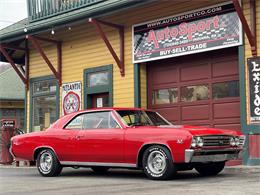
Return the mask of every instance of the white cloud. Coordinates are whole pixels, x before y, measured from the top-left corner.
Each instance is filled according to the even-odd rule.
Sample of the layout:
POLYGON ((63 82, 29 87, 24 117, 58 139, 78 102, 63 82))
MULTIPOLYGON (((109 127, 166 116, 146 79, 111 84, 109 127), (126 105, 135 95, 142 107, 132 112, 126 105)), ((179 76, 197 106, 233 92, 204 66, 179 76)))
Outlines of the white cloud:
POLYGON ((0 29, 1 29, 14 23, 27 17, 27 0, 0 0, 0 29))

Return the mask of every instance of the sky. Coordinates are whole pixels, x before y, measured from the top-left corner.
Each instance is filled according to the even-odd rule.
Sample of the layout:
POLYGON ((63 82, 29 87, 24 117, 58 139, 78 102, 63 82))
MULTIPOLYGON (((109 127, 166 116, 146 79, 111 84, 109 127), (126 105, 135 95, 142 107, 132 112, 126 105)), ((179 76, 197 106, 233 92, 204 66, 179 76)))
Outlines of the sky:
POLYGON ((0 29, 1 29, 14 23, 27 17, 27 0, 0 0, 0 29))

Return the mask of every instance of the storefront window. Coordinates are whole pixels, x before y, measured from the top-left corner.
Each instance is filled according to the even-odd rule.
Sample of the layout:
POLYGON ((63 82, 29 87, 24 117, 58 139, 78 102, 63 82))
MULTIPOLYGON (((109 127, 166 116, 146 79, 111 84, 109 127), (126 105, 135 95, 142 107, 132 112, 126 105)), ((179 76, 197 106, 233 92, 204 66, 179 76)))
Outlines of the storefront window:
POLYGON ((186 102, 190 102, 202 100, 206 100, 210 98, 209 97, 208 91, 209 93, 208 85, 197 85, 195 86, 186 86, 181 88, 181 101, 186 102))
POLYGON ((237 81, 226 81, 228 82, 215 83, 212 85, 213 95, 213 99, 227 98, 230 97, 238 97, 239 95, 239 82, 237 81))
POLYGON ((32 84, 33 88, 32 95, 32 131, 39 131, 47 129, 52 123, 56 121, 58 117, 57 92, 58 92, 57 87, 57 81, 55 80, 44 80, 46 81, 41 81, 33 82, 32 84))
POLYGON ((153 91, 153 102, 154 106, 156 104, 167 104, 176 103, 178 100, 178 89, 176 88, 170 88, 168 89, 162 89, 153 91))
POLYGON ((108 85, 109 83, 109 72, 107 71, 101 71, 103 72, 99 72, 89 73, 88 78, 88 87, 91 87, 103 85, 108 85))

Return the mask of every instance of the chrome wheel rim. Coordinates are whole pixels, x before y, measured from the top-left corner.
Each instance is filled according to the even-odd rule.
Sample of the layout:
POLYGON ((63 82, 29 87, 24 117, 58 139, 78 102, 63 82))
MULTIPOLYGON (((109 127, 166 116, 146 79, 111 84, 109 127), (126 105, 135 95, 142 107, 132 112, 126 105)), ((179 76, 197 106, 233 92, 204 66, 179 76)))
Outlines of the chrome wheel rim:
POLYGON ((52 163, 53 163, 53 159, 51 154, 47 152, 46 152, 42 154, 40 158, 40 170, 41 168, 42 172, 47 173, 51 171, 52 163))
POLYGON ((166 167, 166 158, 164 154, 160 151, 154 151, 150 153, 148 157, 148 163, 147 165, 150 171, 155 174, 160 174, 164 172, 166 167))

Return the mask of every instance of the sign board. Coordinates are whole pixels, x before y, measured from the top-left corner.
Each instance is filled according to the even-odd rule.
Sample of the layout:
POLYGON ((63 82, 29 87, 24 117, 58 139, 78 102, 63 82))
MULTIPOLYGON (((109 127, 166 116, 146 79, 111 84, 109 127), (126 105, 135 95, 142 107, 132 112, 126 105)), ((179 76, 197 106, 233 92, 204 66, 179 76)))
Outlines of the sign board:
POLYGON ((254 58, 248 58, 247 61, 248 65, 249 81, 249 90, 250 92, 249 101, 250 107, 249 105, 250 111, 250 122, 253 123, 260 123, 260 57, 256 57, 254 58))
POLYGON ((219 49, 241 45, 243 40, 241 23, 234 7, 233 3, 229 2, 182 14, 135 25, 133 27, 133 53, 133 62, 136 63, 149 61, 184 55, 219 49))
POLYGON ((15 127, 16 125, 16 120, 14 119, 3 119, 1 120, 0 121, 0 125, 1 123, 0 127, 15 127))
POLYGON ((82 90, 82 86, 81 82, 73 82, 71 83, 67 83, 62 85, 62 115, 66 115, 73 112, 78 111, 81 109, 82 102, 81 97, 82 90))

